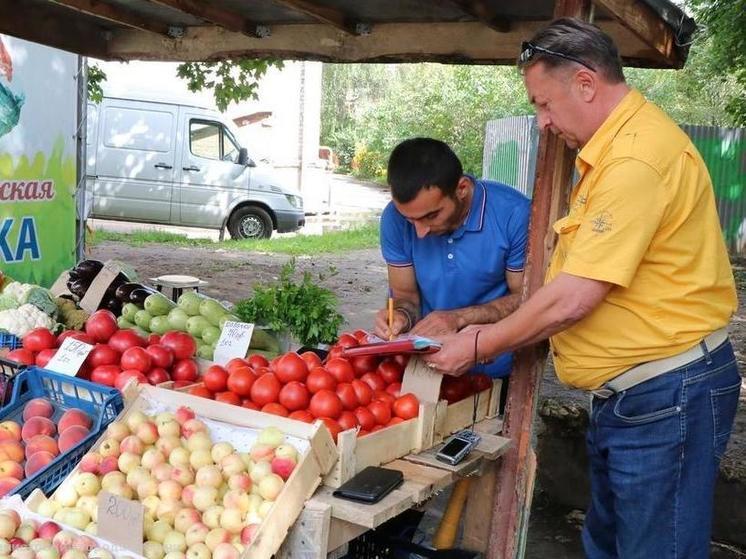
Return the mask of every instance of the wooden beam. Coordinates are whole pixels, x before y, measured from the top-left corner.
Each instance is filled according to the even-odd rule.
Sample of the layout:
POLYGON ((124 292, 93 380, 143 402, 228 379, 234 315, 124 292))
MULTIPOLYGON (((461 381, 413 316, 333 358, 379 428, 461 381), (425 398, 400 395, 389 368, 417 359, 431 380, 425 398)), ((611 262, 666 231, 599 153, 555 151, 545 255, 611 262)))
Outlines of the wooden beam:
POLYGON ((308 0, 274 0, 274 2, 284 5, 296 11, 301 12, 311 17, 317 21, 331 26, 345 33, 353 34, 357 34, 353 24, 351 23, 343 12, 334 8, 317 4, 308 0))
MULTIPOLYGON (((523 555, 532 499, 535 470, 533 443, 533 429, 546 354, 546 344, 525 347, 514 354, 514 366, 509 385, 503 432, 514 443, 500 462, 497 478, 497 494, 493 504, 491 537, 485 557, 489 559, 511 559, 523 555)), ((567 148, 563 140, 547 131, 542 131, 539 142, 526 261, 521 300, 526 300, 542 286, 555 238, 551 223, 566 212, 575 153, 567 148)), ((587 20, 591 17, 591 0, 556 0, 554 17, 572 16, 587 20)))
POLYGON ((101 29, 94 29, 71 17, 65 17, 64 13, 50 17, 50 8, 39 5, 24 6, 19 9, 17 0, 0 0, 0 32, 16 37, 87 56, 102 58, 107 58, 106 39, 101 29))
POLYGON ((625 27, 641 39, 644 43, 657 51, 666 62, 673 68, 682 68, 686 59, 686 50, 683 54, 676 46, 674 32, 653 9, 640 0, 594 0, 596 4, 604 8, 625 27))
POLYGON ((510 28, 510 21, 504 17, 498 16, 488 3, 483 0, 451 0, 452 3, 457 5, 461 10, 477 19, 490 28, 501 33, 509 32, 510 28))
POLYGON ((101 2, 94 0, 51 0, 51 2, 69 9, 91 16, 136 29, 162 35, 168 35, 168 25, 163 23, 153 21, 149 18, 140 16, 128 10, 122 9, 114 5, 101 2))
POLYGON ((149 0, 150 2, 168 7, 180 11, 219 26, 229 31, 245 35, 254 38, 260 38, 267 35, 259 30, 261 26, 254 22, 235 12, 222 8, 214 6, 212 2, 206 2, 199 0, 149 0))

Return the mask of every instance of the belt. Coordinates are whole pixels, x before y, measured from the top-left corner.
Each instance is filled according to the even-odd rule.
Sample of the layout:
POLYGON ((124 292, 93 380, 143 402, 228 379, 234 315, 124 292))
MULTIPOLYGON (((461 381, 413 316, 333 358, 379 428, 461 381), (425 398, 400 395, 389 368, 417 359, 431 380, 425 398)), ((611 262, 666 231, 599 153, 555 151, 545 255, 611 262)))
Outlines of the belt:
POLYGON ((598 389, 589 391, 595 396, 604 399, 608 398, 619 392, 626 390, 646 381, 685 365, 704 356, 706 351, 711 352, 725 342, 728 338, 727 328, 723 327, 707 336, 699 343, 688 350, 673 356, 644 363, 631 368, 606 383, 598 389))

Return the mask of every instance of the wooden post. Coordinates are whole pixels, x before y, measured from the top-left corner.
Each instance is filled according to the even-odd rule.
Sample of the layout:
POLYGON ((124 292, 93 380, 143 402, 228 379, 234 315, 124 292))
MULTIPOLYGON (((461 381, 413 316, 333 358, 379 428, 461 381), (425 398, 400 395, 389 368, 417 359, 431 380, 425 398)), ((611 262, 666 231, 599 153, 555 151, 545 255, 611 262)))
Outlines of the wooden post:
MULTIPOLYGON (((523 348, 515 353, 514 368, 509 386, 503 432, 503 436, 510 438, 513 444, 501 460, 497 476, 496 498, 493 504, 491 537, 485 557, 489 559, 510 559, 523 556, 535 474, 535 457, 532 445, 533 427, 546 354, 546 344, 523 348)), ((524 301, 543 285, 545 272, 555 241, 555 236, 550 224, 566 212, 570 189, 575 152, 568 149, 563 141, 545 130, 540 137, 532 204, 526 264, 521 297, 524 301)), ((556 0, 554 17, 574 16, 587 20, 591 18, 591 0, 556 0)))

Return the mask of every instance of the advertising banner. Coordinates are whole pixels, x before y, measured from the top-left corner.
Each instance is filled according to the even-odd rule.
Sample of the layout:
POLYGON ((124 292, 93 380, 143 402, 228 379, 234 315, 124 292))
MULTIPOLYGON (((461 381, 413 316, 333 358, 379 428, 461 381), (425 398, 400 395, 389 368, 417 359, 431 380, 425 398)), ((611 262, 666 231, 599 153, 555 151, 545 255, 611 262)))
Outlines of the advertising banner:
POLYGON ((77 111, 77 55, 0 34, 0 271, 17 280, 49 287, 60 273, 75 264, 75 216, 76 146, 75 142, 77 111))

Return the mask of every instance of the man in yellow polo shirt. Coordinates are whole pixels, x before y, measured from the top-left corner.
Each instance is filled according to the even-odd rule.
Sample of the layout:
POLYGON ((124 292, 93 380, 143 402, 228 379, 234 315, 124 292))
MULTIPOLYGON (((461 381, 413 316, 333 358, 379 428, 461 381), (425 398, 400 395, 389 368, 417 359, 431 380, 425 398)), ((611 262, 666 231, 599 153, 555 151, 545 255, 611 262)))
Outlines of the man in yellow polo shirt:
POLYGON ((443 338, 443 350, 427 358, 432 367, 458 374, 480 360, 550 337, 557 374, 565 384, 594 393, 587 442, 591 471, 592 498, 582 534, 586 556, 592 559, 621 558, 708 558, 714 486, 720 459, 729 438, 738 403, 741 381, 726 327, 737 303, 734 281, 718 219, 712 185, 703 160, 687 136, 664 113, 625 83, 618 52, 612 40, 596 27, 571 18, 554 21, 524 45, 518 62, 540 126, 560 136, 570 148, 579 149, 576 165, 580 179, 572 191, 569 215, 553 224, 559 240, 546 277, 546 285, 510 316, 492 325, 471 326, 457 334, 443 338))

